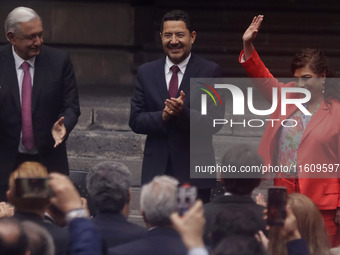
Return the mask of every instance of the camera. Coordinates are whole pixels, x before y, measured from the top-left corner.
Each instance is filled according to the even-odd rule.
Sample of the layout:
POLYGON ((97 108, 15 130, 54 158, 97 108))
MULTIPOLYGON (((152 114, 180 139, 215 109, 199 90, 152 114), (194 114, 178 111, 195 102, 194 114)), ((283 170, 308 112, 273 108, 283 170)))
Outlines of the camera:
POLYGON ((17 198, 26 199, 48 199, 50 198, 52 193, 50 188, 48 184, 48 178, 20 178, 20 177, 15 179, 15 195, 17 198))

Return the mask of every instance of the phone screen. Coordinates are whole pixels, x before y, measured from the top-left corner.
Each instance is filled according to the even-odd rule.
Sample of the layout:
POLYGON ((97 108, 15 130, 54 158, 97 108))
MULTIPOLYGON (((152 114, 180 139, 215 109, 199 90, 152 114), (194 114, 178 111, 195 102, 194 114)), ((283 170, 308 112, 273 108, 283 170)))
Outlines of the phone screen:
POLYGON ((49 198, 51 194, 50 189, 48 183, 48 178, 16 178, 15 181, 15 196, 18 198, 40 198, 47 199, 49 198))
POLYGON ((177 188, 177 199, 178 211, 180 215, 181 215, 185 214, 188 209, 193 205, 196 199, 197 195, 197 190, 195 186, 191 186, 190 184, 183 184, 177 188))
POLYGON ((273 187, 268 189, 268 225, 272 226, 273 225, 279 225, 283 226, 286 216, 287 193, 287 191, 285 187, 273 187))

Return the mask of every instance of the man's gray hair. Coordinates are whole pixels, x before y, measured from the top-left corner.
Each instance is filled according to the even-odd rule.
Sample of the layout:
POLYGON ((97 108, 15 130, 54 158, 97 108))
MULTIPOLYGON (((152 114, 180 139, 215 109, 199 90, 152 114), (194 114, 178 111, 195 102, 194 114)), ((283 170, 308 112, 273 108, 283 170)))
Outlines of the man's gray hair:
POLYGON ((25 7, 18 7, 14 9, 8 14, 8 15, 5 21, 5 26, 4 24, 6 36, 9 31, 17 35, 20 31, 20 23, 27 22, 36 19, 41 19, 40 17, 33 9, 25 7))
POLYGON ((177 210, 177 190, 178 182, 175 178, 168 176, 162 175, 164 176, 156 176, 151 182, 147 184, 142 187, 140 204, 141 202, 141 210, 144 211, 146 221, 150 224, 154 226, 162 226, 171 225, 169 217, 171 213, 177 210))
POLYGON ((22 223, 23 229, 27 236, 29 240, 29 248, 31 252, 30 254, 33 255, 54 255, 55 253, 55 247, 53 239, 51 235, 46 229, 41 226, 36 224, 36 223, 28 221, 23 221, 22 223))
POLYGON ((129 200, 129 190, 131 186, 131 173, 127 167, 123 164, 118 162, 110 161, 106 161, 98 164, 92 169, 88 172, 87 177, 87 190, 92 200, 95 204, 96 208, 101 212, 108 211, 116 213, 121 212, 124 206, 129 200))

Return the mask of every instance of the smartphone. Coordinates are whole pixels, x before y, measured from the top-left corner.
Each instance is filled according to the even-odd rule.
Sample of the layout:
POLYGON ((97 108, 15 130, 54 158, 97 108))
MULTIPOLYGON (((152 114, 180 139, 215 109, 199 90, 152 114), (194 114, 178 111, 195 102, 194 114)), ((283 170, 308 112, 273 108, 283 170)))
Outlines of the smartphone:
POLYGON ((277 225, 279 226, 283 226, 286 218, 286 214, 287 194, 287 189, 284 187, 272 187, 268 189, 268 221, 268 225, 271 226, 277 225))
POLYGON ((190 186, 192 185, 186 183, 182 185, 180 185, 178 186, 177 191, 177 199, 178 211, 180 215, 184 215, 194 203, 197 197, 197 188, 194 186, 190 186))
POLYGON ((51 196, 51 190, 48 184, 48 178, 16 178, 15 181, 15 195, 17 198, 34 199, 49 199, 51 196))

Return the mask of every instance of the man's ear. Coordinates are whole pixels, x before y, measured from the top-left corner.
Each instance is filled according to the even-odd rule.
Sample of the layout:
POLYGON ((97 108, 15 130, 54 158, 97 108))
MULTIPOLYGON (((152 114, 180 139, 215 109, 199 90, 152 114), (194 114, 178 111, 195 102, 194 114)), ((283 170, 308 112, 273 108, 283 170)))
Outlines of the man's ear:
POLYGON ((7 35, 7 39, 11 42, 11 44, 15 43, 15 36, 13 32, 9 31, 8 33, 7 31, 6 37, 7 35))
POLYGON ((190 35, 191 39, 191 42, 193 45, 196 39, 197 35, 196 31, 192 31, 190 35))

